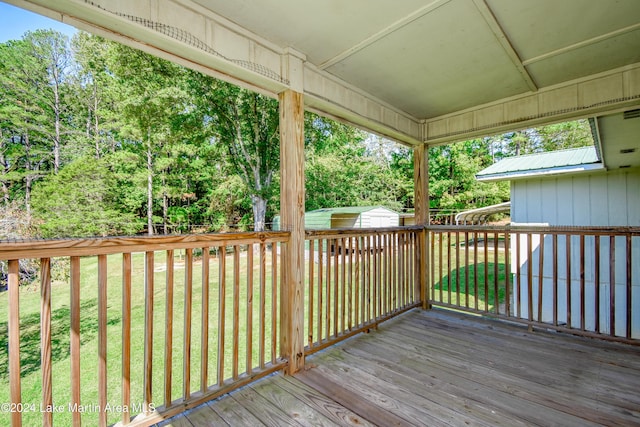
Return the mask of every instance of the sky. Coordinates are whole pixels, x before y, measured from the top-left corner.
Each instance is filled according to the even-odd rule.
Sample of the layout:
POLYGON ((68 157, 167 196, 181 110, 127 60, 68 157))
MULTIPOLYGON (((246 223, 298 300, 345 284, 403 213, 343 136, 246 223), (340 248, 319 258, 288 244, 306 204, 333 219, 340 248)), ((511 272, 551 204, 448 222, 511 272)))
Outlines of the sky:
POLYGON ((8 4, 0 1, 0 44, 10 40, 21 39, 23 34, 27 31, 32 31, 38 29, 53 29, 68 35, 70 37, 77 31, 75 28, 64 24, 60 22, 8 4))

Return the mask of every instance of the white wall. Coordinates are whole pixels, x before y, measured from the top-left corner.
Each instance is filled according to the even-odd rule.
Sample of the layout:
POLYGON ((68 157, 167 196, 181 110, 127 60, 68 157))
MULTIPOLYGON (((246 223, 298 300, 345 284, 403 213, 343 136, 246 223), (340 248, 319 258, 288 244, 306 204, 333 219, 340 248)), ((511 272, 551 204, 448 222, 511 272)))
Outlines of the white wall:
POLYGON ((399 225, 399 214, 390 210, 383 208, 376 208, 361 214, 362 224, 361 228, 380 227, 394 227, 399 225))
MULTIPOLYGON (((640 170, 618 170, 610 172, 513 181, 511 185, 511 218, 513 224, 536 224, 584 226, 640 226, 640 170)), ((595 330, 595 236, 586 236, 584 258, 580 254, 580 241, 578 237, 571 238, 571 310, 573 327, 579 327, 580 303, 580 266, 584 264, 585 284, 585 326, 587 330, 595 330)), ((516 238, 512 240, 512 271, 515 275, 519 264, 522 287, 519 289, 521 317, 528 318, 527 263, 532 262, 533 319, 537 319, 540 244, 540 239, 537 235, 532 238, 533 253, 531 261, 526 258, 527 236, 520 236, 521 254, 519 261, 515 255, 516 238)), ((617 237, 615 241, 615 333, 622 336, 626 335, 626 293, 627 289, 626 264, 627 258, 625 237, 617 237)), ((610 237, 601 237, 600 242, 600 329, 605 332, 610 331, 609 319, 610 271, 610 237)), ((543 303, 542 321, 551 322, 553 314, 553 281, 552 238, 549 234, 544 240, 544 262, 542 299, 543 303)), ((632 336, 640 339, 640 237, 633 237, 632 245, 632 336)), ((567 293, 566 240, 564 236, 558 237, 558 320, 563 324, 567 319, 567 293)), ((514 287, 513 306, 517 310, 516 291, 514 287)))
POLYGON ((511 222, 524 223, 546 223, 552 225, 599 226, 640 226, 640 170, 623 169, 615 171, 537 179, 517 180, 511 182, 511 222))

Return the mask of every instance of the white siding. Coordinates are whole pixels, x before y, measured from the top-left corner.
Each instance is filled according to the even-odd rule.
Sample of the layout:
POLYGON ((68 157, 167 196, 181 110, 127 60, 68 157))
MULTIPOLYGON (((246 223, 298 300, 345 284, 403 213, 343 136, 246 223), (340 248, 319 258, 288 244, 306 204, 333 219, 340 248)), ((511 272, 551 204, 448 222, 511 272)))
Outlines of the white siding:
MULTIPOLYGON (((513 224, 539 224, 581 226, 640 226, 640 170, 618 170, 613 172, 513 181, 511 187, 513 224)), ((519 267, 522 286, 519 291, 514 289, 513 305, 517 310, 516 293, 520 294, 520 311, 522 317, 528 318, 527 263, 532 262, 532 291, 533 307, 537 307, 539 276, 543 277, 543 304, 542 321, 550 322, 553 316, 552 271, 552 236, 546 236, 544 242, 544 272, 539 271, 540 238, 534 235, 532 242, 533 250, 532 259, 527 261, 525 249, 519 260, 515 259, 516 238, 512 240, 512 271, 514 275, 519 267)), ((580 266, 584 265, 585 279, 585 326, 587 330, 595 330, 595 237, 588 235, 585 239, 585 257, 580 259, 580 239, 576 237, 571 238, 571 301, 572 327, 579 326, 580 310, 580 266)), ((626 310, 626 264, 628 256, 624 236, 615 239, 615 276, 616 334, 625 336, 626 310)), ((609 237, 600 238, 600 331, 610 331, 608 308, 610 304, 610 248, 609 237)), ((632 241, 632 336, 640 339, 640 238, 634 237, 632 241)), ((558 236, 558 320, 562 323, 567 321, 567 288, 561 285, 567 281, 566 250, 567 243, 564 236, 558 236)), ((521 236, 520 243, 522 249, 526 248, 526 236, 521 236)), ((532 318, 537 319, 536 311, 532 318)), ((518 277, 514 277, 514 286, 518 277)))
POLYGON ((366 212, 361 213, 362 221, 362 228, 373 227, 393 227, 399 225, 399 214, 390 210, 383 208, 376 208, 366 212))
POLYGON ((552 178, 521 180, 512 181, 511 188, 512 211, 511 216, 512 221, 518 223, 547 223, 551 225, 606 226, 640 226, 640 170, 619 170, 614 172, 575 175, 566 177, 560 176, 552 178))

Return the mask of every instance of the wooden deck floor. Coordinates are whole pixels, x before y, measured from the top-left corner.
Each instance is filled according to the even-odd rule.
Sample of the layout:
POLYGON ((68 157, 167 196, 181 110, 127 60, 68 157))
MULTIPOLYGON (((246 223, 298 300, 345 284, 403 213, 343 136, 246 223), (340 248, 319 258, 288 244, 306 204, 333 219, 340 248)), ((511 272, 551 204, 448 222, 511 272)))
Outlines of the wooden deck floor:
POLYGON ((439 310, 425 311, 414 310, 382 325, 372 333, 358 336, 307 358, 308 370, 294 377, 274 375, 193 410, 164 424, 172 426, 280 426, 284 425, 425 426, 451 425, 518 426, 541 425, 545 426, 640 425, 640 348, 554 333, 538 332, 530 333, 522 327, 439 310))

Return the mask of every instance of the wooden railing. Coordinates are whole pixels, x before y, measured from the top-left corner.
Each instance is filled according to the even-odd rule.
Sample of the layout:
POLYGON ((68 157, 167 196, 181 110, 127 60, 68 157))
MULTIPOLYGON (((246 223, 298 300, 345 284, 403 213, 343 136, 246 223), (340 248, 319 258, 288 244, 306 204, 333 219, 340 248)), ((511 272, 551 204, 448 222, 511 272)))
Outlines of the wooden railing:
POLYGON ((537 326, 597 337, 637 343, 640 338, 640 228, 564 227, 499 227, 429 226, 430 269, 429 278, 430 287, 429 298, 432 305, 488 314, 537 326))
POLYGON ((272 232, 138 238, 84 239, 24 242, 3 242, 0 246, 0 259, 8 265, 8 324, 0 324, 7 329, 7 343, 0 351, 0 357, 8 359, 8 367, 0 381, 8 382, 7 395, 0 400, 10 403, 2 410, 0 425, 15 425, 103 425, 119 422, 123 425, 150 425, 284 367, 287 361, 280 359, 278 325, 280 245, 288 241, 288 232, 272 232), (40 292, 33 293, 32 284, 20 283, 21 267, 27 261, 37 270, 40 292))
MULTIPOLYGON (((8 323, 0 323, 0 383, 0 402, 10 402, 0 415, 0 424, 86 425, 150 425, 288 366, 281 354, 282 252, 289 239, 289 232, 181 236, 66 240, 0 243, 0 260, 8 269, 8 292, 0 294, 8 323), (29 282, 19 279, 30 271, 29 282)), ((423 292, 431 305, 491 315, 536 326, 637 343, 640 337, 640 229, 603 228, 414 226, 391 228, 307 231, 305 252, 304 333, 307 338, 306 355, 318 351, 412 308, 424 305, 423 292)))
POLYGON ((360 332, 375 328, 380 322, 421 304, 417 278, 419 265, 416 248, 419 233, 423 231, 422 227, 306 231, 306 258, 308 262, 306 272, 306 321, 305 330, 308 342, 304 353, 310 354, 360 332))

